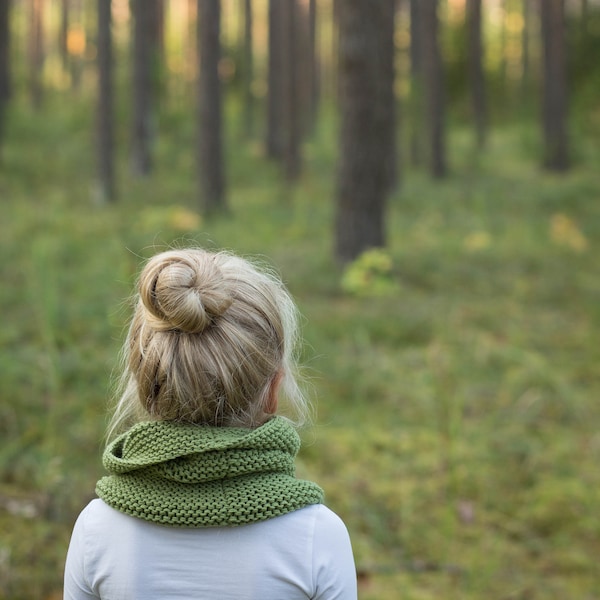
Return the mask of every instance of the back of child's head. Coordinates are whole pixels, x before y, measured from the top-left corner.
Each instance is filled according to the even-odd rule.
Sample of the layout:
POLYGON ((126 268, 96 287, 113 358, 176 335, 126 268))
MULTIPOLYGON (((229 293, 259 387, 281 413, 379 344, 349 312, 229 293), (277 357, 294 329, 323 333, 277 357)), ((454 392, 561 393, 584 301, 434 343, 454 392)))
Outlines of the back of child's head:
POLYGON ((288 402, 301 417, 306 411, 305 399, 296 382, 294 357, 297 338, 297 309, 281 280, 268 269, 259 267, 244 259, 224 252, 210 252, 200 249, 181 249, 163 252, 151 258, 144 267, 139 278, 137 301, 124 350, 124 377, 118 405, 111 428, 114 433, 132 421, 154 419, 221 426, 257 427, 270 416, 269 399, 278 380, 288 402))

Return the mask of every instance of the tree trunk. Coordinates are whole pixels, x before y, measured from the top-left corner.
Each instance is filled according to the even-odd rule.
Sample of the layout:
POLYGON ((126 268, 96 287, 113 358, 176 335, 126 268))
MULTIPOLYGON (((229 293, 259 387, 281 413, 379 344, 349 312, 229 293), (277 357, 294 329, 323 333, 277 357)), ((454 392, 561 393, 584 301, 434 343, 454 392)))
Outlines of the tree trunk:
POLYGON ((6 109, 10 96, 10 68, 9 51, 10 45, 9 41, 10 29, 10 0, 0 0, 0 160, 1 158, 5 127, 6 113, 6 109))
POLYGON ((97 125, 97 152, 100 198, 102 202, 110 202, 116 200, 114 176, 114 137, 112 67, 113 62, 112 55, 111 24, 111 0, 98 0, 97 6, 98 10, 98 102, 97 125))
POLYGON ((66 65, 71 77, 71 86, 75 91, 79 91, 85 66, 85 45, 84 20, 82 0, 69 0, 68 15, 68 25, 69 29, 66 40, 67 48, 67 61, 66 65))
POLYGON ((581 0, 581 15, 580 22, 581 24, 580 29, 580 33, 583 38, 587 37, 588 31, 589 7, 589 0, 581 0))
POLYGON ((343 264, 353 260, 367 248, 384 246, 384 213, 386 198, 390 188, 390 174, 389 161, 394 152, 390 142, 394 137, 388 134, 393 128, 393 73, 389 68, 393 61, 393 28, 388 26, 393 13, 393 0, 339 0, 339 78, 341 122, 336 197, 335 252, 337 260, 343 264))
POLYGON ((164 29, 165 13, 165 0, 152 0, 146 3, 147 9, 150 13, 149 53, 150 57, 150 74, 152 82, 152 92, 151 96, 153 113, 156 112, 161 99, 168 90, 168 86, 165 85, 165 33, 164 29))
POLYGON ((254 72, 253 49, 253 21, 252 0, 243 0, 243 22, 244 26, 243 41, 243 65, 242 69, 243 85, 243 130, 245 137, 251 138, 254 130, 254 99, 253 86, 254 72))
POLYGON ((11 0, 0 0, 0 105, 8 101, 11 95, 10 60, 10 24, 11 0))
POLYGON ((542 106, 543 120, 544 150, 544 167, 554 171, 564 171, 568 169, 569 165, 567 135, 567 75, 564 0, 540 0, 543 53, 543 72, 544 76, 542 106))
POLYGON ((283 125, 284 117, 283 108, 284 104, 283 93, 283 31, 284 3, 280 0, 269 0, 268 15, 268 71, 266 151, 267 156, 272 159, 280 159, 284 153, 284 144, 283 125))
POLYGON ((65 72, 69 72, 69 56, 67 43, 69 27, 69 0, 61 0, 60 26, 59 33, 59 43, 58 43, 62 66, 65 72))
POLYGON ((289 0, 284 3, 283 54, 283 69, 284 107, 283 114, 284 120, 283 127, 285 139, 284 144, 284 172, 285 178, 289 183, 297 180, 300 174, 301 166, 300 143, 301 145, 302 91, 299 84, 300 78, 300 68, 298 52, 299 16, 299 8, 297 0, 289 0))
POLYGON ((152 67, 151 52, 153 17, 153 10, 148 6, 157 0, 131 0, 134 24, 133 37, 133 85, 132 144, 132 170, 135 175, 142 176, 149 174, 152 168, 151 143, 152 101, 152 67))
POLYGON ((397 0, 388 0, 383 5, 382 10, 386 12, 383 17, 380 31, 381 41, 380 59, 381 63, 381 81, 386 83, 382 85, 380 109, 386 113, 385 120, 388 124, 383 130, 384 135, 382 142, 386 148, 385 161, 387 192, 392 192, 398 184, 398 168, 396 134, 396 116, 397 118, 395 91, 395 28, 396 6, 397 0))
POLYGON ((307 132, 313 132, 316 124, 320 92, 319 87, 319 57, 317 53, 317 9, 316 0, 309 0, 308 11, 308 26, 309 30, 308 35, 308 79, 307 83, 309 91, 308 93, 307 124, 307 132))
POLYGON ((221 51, 220 44, 220 21, 221 11, 220 0, 198 0, 198 40, 199 62, 198 93, 198 121, 199 125, 198 142, 198 172, 200 179, 200 204, 205 213, 209 214, 226 210, 222 140, 222 120, 221 89, 218 70, 221 51))
POLYGON ((428 151, 430 172, 435 179, 445 177, 447 169, 445 150, 445 117, 444 82, 443 69, 438 37, 439 22, 437 12, 438 0, 420 0, 421 32, 421 49, 423 65, 424 98, 425 102, 425 120, 427 124, 428 151))
POLYGON ((471 106, 475 127, 477 147, 481 149, 485 146, 487 123, 487 113, 485 91, 485 79, 483 65, 483 59, 484 50, 482 40, 482 31, 481 27, 482 15, 482 0, 467 0, 466 11, 468 46, 469 85, 471 94, 471 106))
POLYGON ((44 59, 43 38, 43 0, 31 0, 30 13, 29 40, 29 86, 31 99, 34 109, 38 110, 41 106, 43 99, 43 95, 42 72, 44 59))
POLYGON ((530 40, 531 18, 531 9, 530 4, 531 0, 523 0, 522 5, 523 26, 521 36, 521 44, 522 48, 521 57, 521 105, 527 103, 529 99, 530 81, 530 40))
POLYGON ((423 74, 421 20, 422 22, 419 0, 410 0, 410 95, 409 99, 410 123, 410 154, 412 164, 416 166, 422 163, 424 154, 423 145, 423 134, 425 127, 423 104, 423 74))

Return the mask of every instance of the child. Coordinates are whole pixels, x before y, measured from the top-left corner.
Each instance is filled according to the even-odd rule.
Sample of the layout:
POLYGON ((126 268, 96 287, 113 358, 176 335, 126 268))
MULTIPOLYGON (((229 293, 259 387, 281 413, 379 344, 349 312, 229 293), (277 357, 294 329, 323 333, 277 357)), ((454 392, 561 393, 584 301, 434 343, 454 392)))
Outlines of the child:
POLYGON ((198 249, 170 250, 152 257, 141 273, 138 288, 139 295, 123 352, 124 368, 119 400, 109 430, 109 443, 102 458, 109 475, 97 482, 97 498, 83 510, 74 527, 65 567, 64 599, 143 600, 178 598, 283 600, 328 599, 354 600, 357 596, 355 568, 348 533, 342 521, 323 504, 322 490, 314 483, 294 478, 294 459, 301 443, 290 419, 277 415, 281 396, 298 417, 306 416, 307 406, 294 374, 297 333, 297 309, 279 278, 245 260, 223 252, 213 253, 198 249))

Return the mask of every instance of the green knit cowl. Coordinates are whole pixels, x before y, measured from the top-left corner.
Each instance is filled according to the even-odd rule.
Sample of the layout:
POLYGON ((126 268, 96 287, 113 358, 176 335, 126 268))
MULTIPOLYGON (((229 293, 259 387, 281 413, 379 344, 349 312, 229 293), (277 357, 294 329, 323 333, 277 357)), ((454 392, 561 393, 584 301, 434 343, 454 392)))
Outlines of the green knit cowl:
POLYGON ((96 491, 97 495, 115 509, 141 519, 171 526, 198 527, 233 526, 269 519, 323 501, 323 492, 316 484, 295 478, 294 459, 300 447, 300 438, 292 426, 283 418, 275 417, 256 429, 203 426, 160 421, 139 423, 108 445, 103 456, 103 464, 110 474, 97 482, 96 491))

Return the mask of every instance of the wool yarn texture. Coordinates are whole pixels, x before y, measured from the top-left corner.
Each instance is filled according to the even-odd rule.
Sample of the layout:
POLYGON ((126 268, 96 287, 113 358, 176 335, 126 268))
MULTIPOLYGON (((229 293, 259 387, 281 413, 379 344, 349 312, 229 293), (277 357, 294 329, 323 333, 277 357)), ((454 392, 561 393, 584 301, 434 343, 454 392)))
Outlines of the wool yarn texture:
POLYGON ((185 424, 166 421, 144 422, 135 425, 108 445, 103 454, 103 463, 109 475, 99 480, 96 486, 97 495, 110 506, 126 514, 160 524, 184 527, 234 526, 265 520, 291 512, 309 505, 323 503, 323 490, 314 483, 296 478, 294 460, 300 447, 300 439, 294 428, 282 417, 274 417, 256 429, 185 424))

